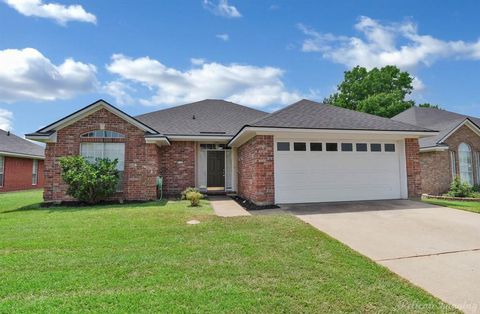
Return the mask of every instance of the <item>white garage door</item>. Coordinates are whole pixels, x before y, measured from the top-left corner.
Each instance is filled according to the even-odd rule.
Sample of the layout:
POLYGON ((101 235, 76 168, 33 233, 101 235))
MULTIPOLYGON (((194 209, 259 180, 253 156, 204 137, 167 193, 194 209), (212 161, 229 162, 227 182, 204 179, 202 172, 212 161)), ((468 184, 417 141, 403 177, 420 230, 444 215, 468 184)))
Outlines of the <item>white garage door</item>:
POLYGON ((397 142, 369 142, 356 141, 337 142, 331 141, 325 142, 287 141, 278 140, 275 144, 275 195, 276 203, 297 203, 389 199, 401 199, 401 181, 399 153, 400 148, 397 142))

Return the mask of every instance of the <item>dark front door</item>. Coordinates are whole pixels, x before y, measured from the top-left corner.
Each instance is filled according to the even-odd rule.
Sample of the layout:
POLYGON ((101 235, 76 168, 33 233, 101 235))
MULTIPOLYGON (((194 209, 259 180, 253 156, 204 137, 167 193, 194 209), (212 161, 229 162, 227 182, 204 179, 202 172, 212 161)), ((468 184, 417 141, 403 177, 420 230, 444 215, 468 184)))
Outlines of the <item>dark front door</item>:
POLYGON ((225 155, 224 151, 207 151, 207 187, 224 187, 225 183, 224 177, 225 163, 225 155))

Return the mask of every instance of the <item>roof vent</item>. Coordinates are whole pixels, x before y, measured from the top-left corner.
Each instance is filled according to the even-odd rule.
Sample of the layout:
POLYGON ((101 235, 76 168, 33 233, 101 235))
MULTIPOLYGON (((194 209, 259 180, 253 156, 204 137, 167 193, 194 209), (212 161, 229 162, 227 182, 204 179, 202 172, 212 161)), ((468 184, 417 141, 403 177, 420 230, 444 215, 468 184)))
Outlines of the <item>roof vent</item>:
POLYGON ((196 119, 195 115, 193 115, 192 118, 194 121, 196 119))
POLYGON ((10 136, 10 131, 7 131, 7 136, 10 136))

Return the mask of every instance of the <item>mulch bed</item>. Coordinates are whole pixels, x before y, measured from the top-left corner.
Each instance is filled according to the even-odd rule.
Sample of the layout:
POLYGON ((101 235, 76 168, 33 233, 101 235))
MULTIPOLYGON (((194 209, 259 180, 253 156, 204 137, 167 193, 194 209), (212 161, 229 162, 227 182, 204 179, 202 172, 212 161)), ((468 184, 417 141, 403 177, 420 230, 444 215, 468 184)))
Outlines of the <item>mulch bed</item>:
POLYGON ((480 202, 480 198, 459 197, 441 196, 432 195, 426 194, 422 194, 422 199, 431 199, 446 200, 457 201, 476 202, 480 202))
POLYGON ((273 209, 280 208, 279 206, 273 205, 257 205, 253 203, 250 201, 238 196, 229 196, 234 200, 241 206, 247 210, 254 210, 273 209))

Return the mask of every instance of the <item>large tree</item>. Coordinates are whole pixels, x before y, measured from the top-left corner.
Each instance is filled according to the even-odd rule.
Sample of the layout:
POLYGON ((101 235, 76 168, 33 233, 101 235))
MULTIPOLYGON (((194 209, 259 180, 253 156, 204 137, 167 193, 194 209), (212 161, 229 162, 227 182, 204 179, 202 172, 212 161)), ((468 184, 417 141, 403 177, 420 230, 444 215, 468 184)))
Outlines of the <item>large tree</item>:
MULTIPOLYGON (((363 67, 358 66, 344 73, 344 79, 338 86, 338 91, 327 98, 323 102, 349 109, 368 113, 384 117, 390 118, 403 111, 415 105, 414 101, 405 98, 413 91, 413 78, 408 72, 404 72, 395 66, 386 66, 382 68, 375 68, 368 70, 363 67)), ((422 106, 431 106, 428 104, 422 104, 422 106)))

